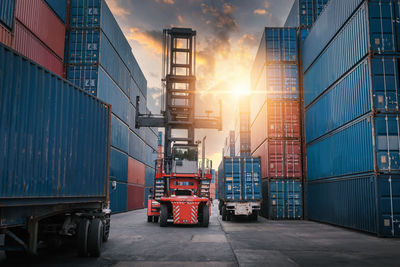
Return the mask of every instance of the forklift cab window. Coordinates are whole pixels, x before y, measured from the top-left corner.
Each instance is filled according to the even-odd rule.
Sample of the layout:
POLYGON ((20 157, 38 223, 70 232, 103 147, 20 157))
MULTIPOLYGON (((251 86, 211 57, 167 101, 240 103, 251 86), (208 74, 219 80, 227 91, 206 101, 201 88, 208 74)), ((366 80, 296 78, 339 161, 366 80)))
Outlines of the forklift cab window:
POLYGON ((191 161, 197 161, 198 157, 198 152, 196 147, 175 147, 174 150, 173 156, 176 161, 186 160, 191 161))

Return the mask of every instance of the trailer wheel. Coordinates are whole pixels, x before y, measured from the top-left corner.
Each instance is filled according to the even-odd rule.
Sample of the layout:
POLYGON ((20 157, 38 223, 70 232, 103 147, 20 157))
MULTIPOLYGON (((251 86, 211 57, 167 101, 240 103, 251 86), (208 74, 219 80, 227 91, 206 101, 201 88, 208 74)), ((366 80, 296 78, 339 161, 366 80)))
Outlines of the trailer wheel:
POLYGON ((149 223, 153 221, 153 216, 147 216, 147 222, 149 222, 149 223))
POLYGON ((221 200, 220 199, 218 206, 219 210, 219 214, 222 215, 222 210, 223 204, 221 200))
POLYGON ((88 244, 88 230, 90 225, 90 221, 88 219, 84 218, 80 220, 78 227, 77 237, 77 241, 78 255, 82 257, 84 257, 88 255, 87 242, 88 244))
MULTIPOLYGON (((24 250, 23 249, 21 245, 19 244, 12 238, 6 234, 4 238, 4 245, 7 246, 11 246, 16 248, 20 248, 22 250, 5 250, 6 257, 9 259, 14 258, 18 258, 25 257, 28 255, 26 251, 24 250)), ((18 233, 18 237, 23 239, 23 241, 26 241, 28 236, 28 234, 26 233, 18 233)))
POLYGON ((103 225, 102 221, 98 218, 94 218, 96 219, 93 219, 89 226, 87 243, 88 251, 92 257, 99 257, 101 253, 101 250, 103 238, 102 234, 103 232, 103 225))
POLYGON ((110 230, 110 216, 108 215, 105 220, 105 223, 103 227, 103 242, 107 242, 109 238, 110 230))
POLYGON ((161 208, 160 221, 160 227, 165 227, 167 226, 168 214, 168 208, 166 204, 161 204, 161 208))
POLYGON ((226 207, 224 204, 222 207, 222 219, 223 221, 227 221, 227 212, 226 207))
POLYGON ((153 221, 154 223, 158 223, 159 219, 159 216, 153 216, 153 221))
POLYGON ((233 216, 230 211, 228 211, 226 212, 227 216, 226 214, 226 219, 227 221, 231 221, 232 220, 232 216, 233 216))
POLYGON ((204 205, 203 208, 202 217, 203 215, 202 222, 202 226, 204 227, 208 227, 209 223, 209 207, 206 205, 204 205))
POLYGON ((257 211, 253 211, 252 216, 251 214, 251 218, 253 221, 257 221, 258 219, 258 212, 257 211))

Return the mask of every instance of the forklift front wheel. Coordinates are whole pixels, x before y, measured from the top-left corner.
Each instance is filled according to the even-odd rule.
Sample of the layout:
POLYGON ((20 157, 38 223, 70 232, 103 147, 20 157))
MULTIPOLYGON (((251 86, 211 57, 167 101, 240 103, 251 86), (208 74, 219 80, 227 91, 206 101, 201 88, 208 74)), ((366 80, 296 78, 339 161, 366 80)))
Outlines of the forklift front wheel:
POLYGON ((208 227, 209 223, 209 207, 206 205, 203 206, 203 211, 202 226, 204 227, 208 227))
POLYGON ((161 210, 160 219, 160 227, 165 227, 167 226, 168 214, 168 208, 166 204, 161 204, 161 208, 160 212, 161 210))

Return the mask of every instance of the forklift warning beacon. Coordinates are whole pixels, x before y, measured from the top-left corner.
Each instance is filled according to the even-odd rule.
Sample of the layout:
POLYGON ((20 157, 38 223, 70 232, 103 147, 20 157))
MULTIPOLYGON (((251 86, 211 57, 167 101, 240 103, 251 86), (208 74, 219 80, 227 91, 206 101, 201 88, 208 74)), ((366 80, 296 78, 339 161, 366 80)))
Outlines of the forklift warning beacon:
POLYGON ((161 227, 167 226, 168 221, 177 224, 195 224, 199 223, 203 226, 207 227, 209 223, 210 209, 210 196, 209 192, 211 177, 211 162, 205 162, 204 155, 204 140, 203 144, 203 159, 199 168, 198 151, 198 142, 194 143, 194 128, 222 129, 221 102, 219 117, 206 116, 202 117, 195 117, 195 84, 196 78, 195 74, 196 56, 196 31, 186 28, 174 28, 163 31, 163 71, 162 75, 163 95, 163 105, 161 115, 139 114, 139 97, 137 97, 136 120, 136 128, 145 127, 157 127, 165 129, 164 148, 164 156, 157 159, 153 195, 149 198, 147 214, 149 222, 160 222, 161 227), (186 133, 186 137, 176 137, 172 135, 173 130, 180 130, 186 133))

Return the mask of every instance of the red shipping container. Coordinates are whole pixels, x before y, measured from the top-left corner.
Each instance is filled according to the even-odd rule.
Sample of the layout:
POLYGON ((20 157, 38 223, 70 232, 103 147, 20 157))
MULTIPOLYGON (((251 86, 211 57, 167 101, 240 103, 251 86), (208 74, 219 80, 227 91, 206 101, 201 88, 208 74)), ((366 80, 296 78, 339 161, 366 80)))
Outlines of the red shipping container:
POLYGON ((300 118, 300 106, 299 102, 288 101, 284 102, 283 101, 284 115, 284 136, 288 138, 296 138, 300 139, 301 135, 300 118))
POLYGON ((0 26, 0 42, 6 45, 6 46, 13 47, 13 37, 12 33, 5 28, 1 25, 0 26))
POLYGON ((128 159, 128 183, 141 185, 145 185, 145 165, 142 163, 130 157, 128 159))
POLYGON ((257 150, 253 152, 252 156, 255 157, 260 157, 261 159, 261 176, 262 178, 266 178, 268 176, 267 169, 268 171, 267 164, 267 160, 268 160, 267 156, 267 152, 266 145, 267 147, 267 142, 263 142, 257 149, 257 150))
POLYGON ((43 0, 17 0, 16 2, 15 15, 16 19, 20 21, 28 29, 58 56, 62 59, 64 58, 65 34, 65 26, 50 8, 43 0))
POLYGON ((251 126, 251 152, 254 153, 260 145, 264 142, 267 137, 267 118, 266 120, 267 112, 265 104, 261 109, 259 113, 256 117, 254 121, 251 126))
POLYGON ((268 156, 267 163, 267 177, 272 178, 282 178, 285 176, 284 169, 285 171, 284 164, 284 157, 285 159, 284 151, 285 153, 284 145, 285 141, 268 141, 267 144, 268 153, 267 156, 268 156))
POLYGON ((49 49, 27 29, 23 25, 17 21, 15 21, 14 44, 14 49, 30 59, 36 62, 49 70, 61 76, 62 76, 63 72, 63 62, 49 49))
POLYGON ((127 184, 127 210, 131 210, 140 209, 144 208, 144 203, 145 189, 143 186, 139 186, 127 184))
POLYGON ((297 178, 302 177, 302 173, 301 146, 301 142, 299 141, 285 141, 285 153, 286 159, 285 163, 286 167, 286 177, 291 178, 297 178))

